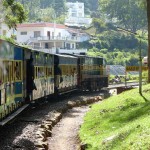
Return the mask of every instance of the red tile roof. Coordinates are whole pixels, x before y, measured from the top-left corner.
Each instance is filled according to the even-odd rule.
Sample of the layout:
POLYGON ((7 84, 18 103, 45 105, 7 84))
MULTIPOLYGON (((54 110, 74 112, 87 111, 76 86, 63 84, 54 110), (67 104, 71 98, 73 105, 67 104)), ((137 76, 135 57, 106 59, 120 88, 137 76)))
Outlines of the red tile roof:
MULTIPOLYGON (((54 27, 54 23, 26 23, 24 24, 19 24, 18 23, 17 28, 32 27, 54 27)), ((56 29, 57 28, 66 29, 67 27, 65 25, 61 24, 55 24, 56 29)))

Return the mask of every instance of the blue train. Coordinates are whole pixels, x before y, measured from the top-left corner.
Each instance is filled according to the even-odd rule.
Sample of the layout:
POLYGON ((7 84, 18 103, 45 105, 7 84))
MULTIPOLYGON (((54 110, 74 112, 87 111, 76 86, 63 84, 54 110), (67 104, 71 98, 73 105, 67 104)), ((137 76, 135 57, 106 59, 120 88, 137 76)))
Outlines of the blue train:
POLYGON ((92 57, 84 55, 78 55, 58 54, 54 55, 49 53, 45 51, 39 51, 19 46, 11 43, 4 40, 0 39, 0 125, 7 123, 10 119, 20 112, 25 108, 32 102, 52 95, 56 96, 60 94, 66 93, 77 89, 84 90, 99 90, 104 87, 108 87, 108 77, 106 73, 106 62, 104 58, 98 57, 92 57))

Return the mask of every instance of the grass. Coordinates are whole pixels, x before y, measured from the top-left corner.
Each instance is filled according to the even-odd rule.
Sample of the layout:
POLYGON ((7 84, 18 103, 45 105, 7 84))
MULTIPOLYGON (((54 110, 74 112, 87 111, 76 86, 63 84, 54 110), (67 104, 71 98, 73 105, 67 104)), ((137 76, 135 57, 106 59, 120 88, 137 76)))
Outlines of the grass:
POLYGON ((98 104, 94 104, 91 109, 86 115, 84 119, 84 123, 81 127, 80 132, 80 138, 82 142, 87 144, 87 150, 149 150, 150 148, 150 92, 150 84, 143 86, 142 96, 138 93, 138 89, 134 89, 129 91, 127 91, 115 96, 113 96, 105 100, 98 104))

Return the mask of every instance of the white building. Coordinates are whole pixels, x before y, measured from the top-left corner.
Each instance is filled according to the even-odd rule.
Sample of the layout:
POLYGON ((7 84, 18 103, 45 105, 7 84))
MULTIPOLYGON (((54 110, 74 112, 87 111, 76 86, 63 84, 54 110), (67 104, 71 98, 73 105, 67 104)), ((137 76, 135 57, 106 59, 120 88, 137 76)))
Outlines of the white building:
POLYGON ((80 17, 84 18, 84 3, 80 3, 78 2, 74 3, 70 2, 67 2, 66 5, 68 9, 68 13, 67 16, 70 17, 80 17))
POLYGON ((86 53, 87 51, 87 49, 77 49, 77 44, 78 42, 82 42, 88 40, 89 40, 90 37, 85 33, 82 33, 78 30, 72 29, 65 26, 66 25, 51 23, 30 23, 26 24, 21 24, 17 25, 17 42, 20 43, 28 45, 34 49, 41 49, 44 51, 48 51, 51 53, 86 53))
POLYGON ((0 22, 0 34, 1 36, 12 37, 10 36, 15 34, 15 30, 13 29, 9 29, 7 25, 3 23, 0 22))
POLYGON ((68 2, 67 1, 66 6, 68 10, 67 18, 65 20, 65 25, 70 26, 75 26, 80 27, 84 26, 86 27, 90 26, 91 22, 92 24, 92 19, 90 18, 86 18, 84 12, 84 3, 81 3, 77 1, 76 3, 68 2))

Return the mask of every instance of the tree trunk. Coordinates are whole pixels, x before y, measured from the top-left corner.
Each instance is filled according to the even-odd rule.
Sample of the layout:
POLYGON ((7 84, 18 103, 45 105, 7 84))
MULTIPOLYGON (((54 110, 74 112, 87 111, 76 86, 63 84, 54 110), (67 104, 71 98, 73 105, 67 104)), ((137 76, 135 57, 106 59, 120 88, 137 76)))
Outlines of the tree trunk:
POLYGON ((150 83, 150 0, 147 0, 147 13, 148 27, 148 83, 150 83))

